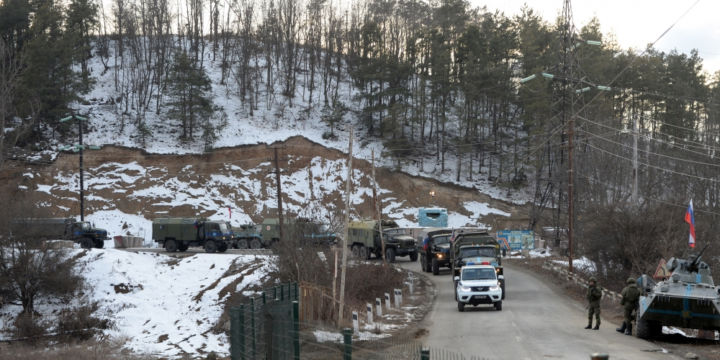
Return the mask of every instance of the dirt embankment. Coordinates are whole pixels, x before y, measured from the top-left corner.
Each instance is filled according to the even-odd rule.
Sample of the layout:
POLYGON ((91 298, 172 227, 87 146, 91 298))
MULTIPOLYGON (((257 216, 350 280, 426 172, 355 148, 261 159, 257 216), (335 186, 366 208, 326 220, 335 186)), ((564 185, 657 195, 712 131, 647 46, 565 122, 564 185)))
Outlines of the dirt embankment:
MULTIPOLYGON (((149 154, 137 149, 109 146, 97 151, 86 151, 84 157, 86 214, 101 210, 117 209, 127 214, 136 214, 150 219, 159 213, 175 216, 210 216, 228 203, 222 199, 230 199, 235 208, 241 209, 255 221, 260 221, 263 217, 276 216, 274 163, 270 161, 275 154, 265 144, 219 149, 209 154, 195 155, 167 155, 149 154), (205 201, 195 201, 203 196, 205 201)), ((277 145, 286 145, 278 153, 289 160, 280 162, 284 189, 283 200, 291 209, 302 207, 308 202, 317 202, 327 207, 341 210, 344 206, 343 201, 346 154, 334 149, 330 149, 301 137, 295 137, 277 145)), ((78 191, 79 187, 78 154, 61 154, 55 162, 46 166, 8 162, 0 173, 0 192, 32 195, 35 202, 48 206, 56 216, 70 216, 79 214, 78 191)), ((379 167, 376 174, 381 188, 390 192, 381 195, 385 205, 394 200, 401 207, 423 207, 432 205, 467 215, 472 215, 462 205, 469 201, 487 203, 490 207, 519 216, 524 212, 523 207, 493 199, 472 189, 414 176, 379 167), (433 200, 429 194, 432 189, 436 194, 433 200)), ((355 212, 361 217, 370 217, 373 213, 371 165, 368 161, 355 158, 353 164, 355 170, 353 191, 361 199, 354 201, 355 212)), ((493 214, 477 220, 487 224, 493 224, 493 214)), ((414 214, 405 214, 406 218, 412 219, 414 214)))

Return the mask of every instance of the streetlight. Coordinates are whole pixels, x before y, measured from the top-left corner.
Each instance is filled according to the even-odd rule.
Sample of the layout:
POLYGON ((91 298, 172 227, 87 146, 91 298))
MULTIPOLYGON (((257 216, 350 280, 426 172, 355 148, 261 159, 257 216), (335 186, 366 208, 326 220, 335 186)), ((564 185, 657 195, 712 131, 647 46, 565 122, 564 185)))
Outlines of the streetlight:
POLYGON ((430 194, 432 198, 431 205, 431 206, 435 206, 433 205, 434 203, 434 199, 435 191, 433 190, 429 192, 431 193, 430 194))
MULTIPOLYGON (((84 194, 83 171, 83 150, 85 149, 85 145, 83 145, 83 136, 82 125, 81 121, 87 121, 86 117, 76 115, 72 115, 65 118, 60 119, 60 122, 65 122, 73 119, 73 118, 78 120, 79 130, 79 142, 73 145, 64 146, 58 150, 61 151, 71 150, 76 153, 79 152, 80 178, 80 211, 81 221, 84 221, 84 194)), ((101 148, 97 146, 89 146, 88 149, 98 150, 101 148)))

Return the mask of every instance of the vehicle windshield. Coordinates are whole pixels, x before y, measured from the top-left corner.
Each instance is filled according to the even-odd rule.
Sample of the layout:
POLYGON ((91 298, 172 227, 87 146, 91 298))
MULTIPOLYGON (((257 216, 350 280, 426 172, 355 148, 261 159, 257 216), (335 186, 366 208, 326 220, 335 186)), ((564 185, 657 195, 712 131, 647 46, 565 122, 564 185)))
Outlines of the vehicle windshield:
POLYGON ((91 227, 89 222, 81 222, 80 224, 80 228, 83 230, 89 230, 90 228, 91 227))
POLYGON ((406 229, 395 228, 393 229, 383 229, 383 232, 387 234, 398 235, 406 235, 406 229))
POLYGON ((438 236, 434 237, 435 244, 437 244, 437 245, 450 243, 450 235, 445 235, 441 236, 438 236))
POLYGON ((462 280, 492 280, 496 279, 496 273, 494 269, 490 268, 481 268, 479 269, 464 269, 462 273, 462 280))
POLYGON ((460 250, 460 258, 475 257, 495 257, 495 252, 494 248, 468 248, 460 250))
POLYGON ((228 225, 225 223, 221 223, 219 224, 220 230, 225 231, 229 230, 228 229, 228 225))

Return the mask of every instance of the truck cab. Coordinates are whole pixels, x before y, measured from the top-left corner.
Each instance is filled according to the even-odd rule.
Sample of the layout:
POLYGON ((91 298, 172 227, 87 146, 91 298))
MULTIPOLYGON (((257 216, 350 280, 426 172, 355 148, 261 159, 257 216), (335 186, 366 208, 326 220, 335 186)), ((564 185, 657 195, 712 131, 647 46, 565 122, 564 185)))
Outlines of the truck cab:
POLYGON ((450 258, 452 230, 448 228, 428 228, 422 230, 418 235, 417 240, 419 247, 419 252, 421 264, 421 269, 425 272, 431 272, 435 275, 439 275, 439 271, 440 267, 446 267, 451 268, 450 258))

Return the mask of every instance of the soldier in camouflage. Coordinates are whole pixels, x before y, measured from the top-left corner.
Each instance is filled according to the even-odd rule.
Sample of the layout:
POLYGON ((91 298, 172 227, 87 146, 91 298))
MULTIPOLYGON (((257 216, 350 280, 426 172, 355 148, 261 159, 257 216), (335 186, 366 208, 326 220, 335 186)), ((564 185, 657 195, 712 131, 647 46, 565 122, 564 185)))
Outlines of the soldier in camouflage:
POLYGON ((586 297, 589 302, 588 309, 588 325, 584 329, 589 329, 598 330, 601 322, 600 315, 601 310, 600 307, 600 302, 602 295, 602 288, 597 285, 597 280, 594 276, 589 279, 590 286, 589 284, 586 297), (592 318, 594 314, 596 320, 596 324, 594 328, 592 326, 592 318))
POLYGON ((621 304, 624 309, 624 316, 625 320, 620 328, 617 328, 616 331, 623 333, 626 335, 632 335, 632 326, 633 312, 637 307, 641 293, 640 289, 637 287, 635 278, 629 278, 627 281, 628 286, 623 289, 621 294, 622 296, 621 304))

